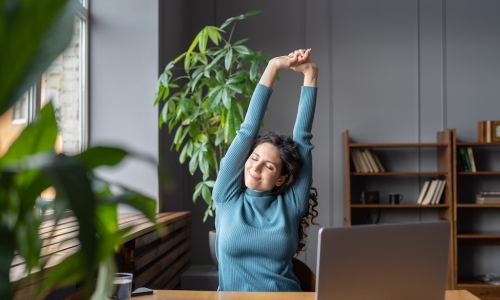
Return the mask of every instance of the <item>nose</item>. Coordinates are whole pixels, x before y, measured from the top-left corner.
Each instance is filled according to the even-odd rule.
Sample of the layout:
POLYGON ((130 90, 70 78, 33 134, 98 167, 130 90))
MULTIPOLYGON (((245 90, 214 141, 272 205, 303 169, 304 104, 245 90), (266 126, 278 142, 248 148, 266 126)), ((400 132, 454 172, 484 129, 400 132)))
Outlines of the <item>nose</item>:
POLYGON ((254 172, 259 173, 260 173, 262 168, 262 164, 261 163, 257 163, 253 165, 253 168, 254 172))

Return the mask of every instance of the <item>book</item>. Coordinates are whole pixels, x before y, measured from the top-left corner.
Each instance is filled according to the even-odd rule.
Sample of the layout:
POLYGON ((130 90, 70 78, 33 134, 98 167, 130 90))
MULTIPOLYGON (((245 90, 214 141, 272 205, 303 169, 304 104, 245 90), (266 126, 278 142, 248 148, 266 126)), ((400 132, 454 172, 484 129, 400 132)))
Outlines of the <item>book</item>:
POLYGON ((353 149, 353 155, 354 153, 358 161, 361 168, 361 172, 365 173, 369 172, 368 165, 367 167, 364 159, 365 158, 363 158, 359 149, 353 149))
POLYGON ((439 204, 441 198, 444 191, 445 185, 446 185, 446 181, 444 180, 440 180, 440 184, 437 190, 434 198, 433 199, 432 204, 439 204))
POLYGON ((476 196, 476 203, 479 204, 500 204, 500 197, 484 197, 476 196))
POLYGON ((371 166, 374 172, 376 173, 380 172, 380 171, 377 164, 376 163, 369 149, 366 149, 362 151, 367 154, 366 155, 371 166))
POLYGON ((460 147, 459 150, 460 156, 461 156, 464 163, 464 171, 469 172, 471 172, 471 167, 470 162, 469 160, 467 151, 465 147, 460 147))
POLYGON ((438 179, 433 179, 430 184, 425 196, 421 203, 422 205, 426 205, 430 204, 432 200, 437 187, 437 185, 439 181, 438 179))
POLYGON ((371 165, 368 157, 366 152, 364 151, 360 151, 362 157, 365 162, 365 164, 367 167, 369 173, 373 173, 374 171, 371 165))
POLYGON ((371 147, 369 150, 373 157, 380 171, 381 172, 385 172, 385 170, 378 157, 375 152, 371 147))
POLYGON ((356 154, 355 153, 356 149, 352 149, 351 152, 351 159, 354 166, 356 172, 362 172, 362 169, 359 161, 356 154))
POLYGON ((473 155, 472 149, 471 147, 467 147, 467 151, 469 159, 471 166, 471 172, 476 172, 476 167, 473 155))
POLYGON ((430 204, 434 204, 435 202, 442 184, 442 180, 437 179, 436 189, 435 190, 431 200, 429 203, 430 204))
POLYGON ((424 198, 430 184, 430 180, 426 180, 423 185, 422 189, 419 195, 417 202, 417 204, 422 204, 422 202, 424 198))

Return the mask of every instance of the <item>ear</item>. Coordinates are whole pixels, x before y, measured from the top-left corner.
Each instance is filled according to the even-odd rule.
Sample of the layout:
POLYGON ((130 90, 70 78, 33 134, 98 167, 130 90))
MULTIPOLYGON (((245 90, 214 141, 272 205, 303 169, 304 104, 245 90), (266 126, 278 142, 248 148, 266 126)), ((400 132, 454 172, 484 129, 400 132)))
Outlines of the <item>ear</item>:
POLYGON ((279 187, 280 186, 284 183, 288 176, 289 175, 281 175, 277 180, 275 185, 279 187))

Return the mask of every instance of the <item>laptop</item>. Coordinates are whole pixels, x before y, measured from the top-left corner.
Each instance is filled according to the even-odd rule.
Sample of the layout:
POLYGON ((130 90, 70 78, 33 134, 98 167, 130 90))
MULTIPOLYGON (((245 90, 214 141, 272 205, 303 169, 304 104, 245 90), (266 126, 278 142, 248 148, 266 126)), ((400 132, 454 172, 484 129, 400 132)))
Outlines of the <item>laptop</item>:
POLYGON ((317 263, 316 300, 443 300, 445 296, 450 238, 450 224, 447 220, 436 222, 370 225, 361 225, 335 228, 331 227, 320 228, 319 234, 317 263))

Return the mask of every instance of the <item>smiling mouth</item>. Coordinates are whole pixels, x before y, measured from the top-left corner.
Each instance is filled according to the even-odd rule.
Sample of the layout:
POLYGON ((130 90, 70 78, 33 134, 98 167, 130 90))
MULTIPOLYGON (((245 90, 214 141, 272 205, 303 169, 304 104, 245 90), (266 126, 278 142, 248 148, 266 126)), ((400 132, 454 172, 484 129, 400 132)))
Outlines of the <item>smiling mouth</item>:
POLYGON ((250 172, 248 173, 251 178, 255 180, 260 180, 260 177, 259 177, 252 175, 250 172))

